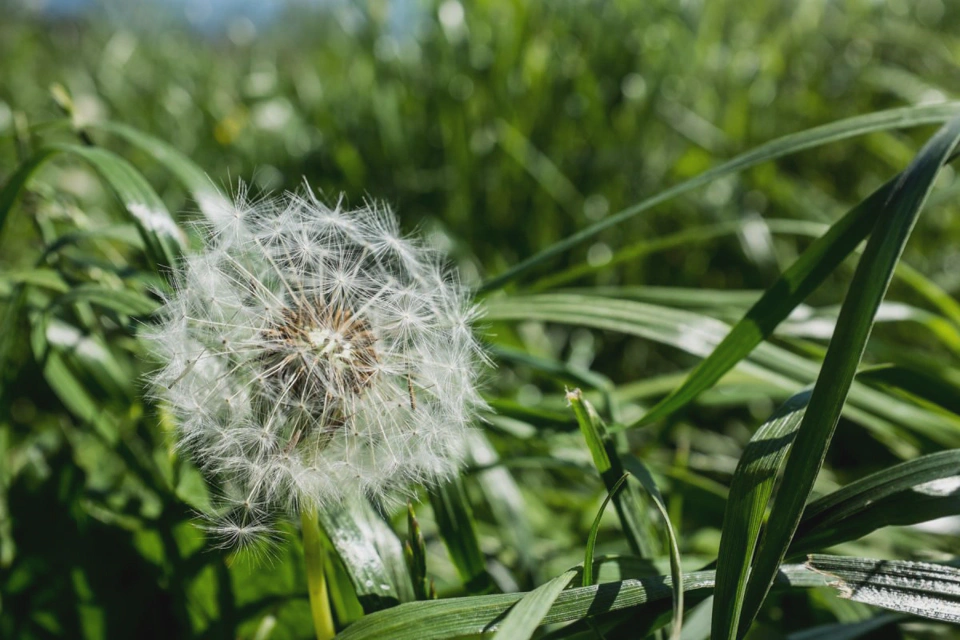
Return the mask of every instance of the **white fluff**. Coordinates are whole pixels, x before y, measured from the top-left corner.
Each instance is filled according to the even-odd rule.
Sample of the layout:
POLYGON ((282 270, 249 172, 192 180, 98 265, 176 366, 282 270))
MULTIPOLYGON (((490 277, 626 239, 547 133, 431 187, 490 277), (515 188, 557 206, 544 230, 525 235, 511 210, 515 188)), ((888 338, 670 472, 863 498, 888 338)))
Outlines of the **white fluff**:
POLYGON ((402 237, 390 210, 370 206, 352 212, 326 206, 310 195, 289 194, 277 199, 249 201, 241 195, 233 208, 207 220, 204 251, 184 258, 175 275, 175 292, 166 297, 157 322, 146 329, 144 337, 164 365, 150 376, 153 390, 178 419, 178 446, 191 454, 219 491, 218 513, 209 515, 210 527, 229 547, 270 536, 274 517, 365 495, 381 499, 402 495, 411 485, 436 482, 455 473, 464 455, 469 425, 484 404, 477 391, 478 368, 484 356, 470 329, 476 309, 439 254, 416 239, 402 237))

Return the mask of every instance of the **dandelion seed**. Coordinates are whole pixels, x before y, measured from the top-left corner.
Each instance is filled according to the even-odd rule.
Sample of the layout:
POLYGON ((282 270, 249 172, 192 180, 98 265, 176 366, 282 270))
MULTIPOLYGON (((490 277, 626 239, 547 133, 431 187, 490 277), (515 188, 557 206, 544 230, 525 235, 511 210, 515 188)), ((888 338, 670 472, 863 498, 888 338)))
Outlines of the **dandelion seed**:
POLYGON ((152 388, 179 420, 178 446, 191 454, 217 487, 230 487, 230 507, 210 516, 208 529, 229 546, 248 546, 255 538, 270 537, 273 514, 315 508, 365 494, 379 500, 402 497, 413 485, 437 482, 455 473, 462 459, 468 427, 483 404, 476 387, 483 354, 469 327, 477 311, 438 254, 417 239, 401 237, 395 217, 386 209, 370 206, 351 212, 325 206, 310 194, 249 201, 243 191, 232 211, 221 211, 207 221, 205 249, 186 258, 176 273, 176 287, 144 336, 164 365, 151 376, 152 388))

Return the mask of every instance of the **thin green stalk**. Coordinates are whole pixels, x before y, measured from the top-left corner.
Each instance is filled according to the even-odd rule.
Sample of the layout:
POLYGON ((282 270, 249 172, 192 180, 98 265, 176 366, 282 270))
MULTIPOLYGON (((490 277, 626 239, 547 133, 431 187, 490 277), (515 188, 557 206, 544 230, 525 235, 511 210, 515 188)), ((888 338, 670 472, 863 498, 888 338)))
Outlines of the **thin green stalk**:
POLYGON ((324 572, 326 561, 326 551, 323 544, 316 511, 315 509, 305 509, 301 513, 302 534, 307 575, 309 597, 311 612, 317 640, 329 640, 334 637, 336 633, 333 620, 324 572))

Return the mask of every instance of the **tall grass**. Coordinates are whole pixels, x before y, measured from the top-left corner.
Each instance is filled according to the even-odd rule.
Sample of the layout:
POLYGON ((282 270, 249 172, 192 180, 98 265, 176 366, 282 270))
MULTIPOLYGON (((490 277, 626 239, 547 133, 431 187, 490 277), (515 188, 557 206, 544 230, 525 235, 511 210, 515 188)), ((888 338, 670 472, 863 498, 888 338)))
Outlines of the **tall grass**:
POLYGON ((160 37, 134 25, 117 28, 103 15, 51 22, 15 8, 0 33, 0 399, 0 636, 300 638, 313 634, 303 545, 293 529, 256 559, 217 548, 194 522, 213 497, 196 468, 171 447, 172 417, 144 398, 141 379, 151 365, 137 339, 176 260, 200 242, 191 223, 227 200, 237 178, 251 176, 262 190, 293 188, 305 177, 331 197, 386 199, 452 256, 486 310, 480 330, 497 365, 484 391, 493 410, 470 438, 470 467, 408 508, 395 510, 360 501, 318 513, 330 608, 342 638, 742 638, 749 630, 772 637, 952 637, 960 618, 960 572, 956 567, 960 425, 960 306, 957 302, 954 156, 960 131, 952 65, 959 14, 948 4, 739 3, 467 3, 463 23, 450 3, 429 7, 400 29, 390 5, 291 11, 250 40, 226 33, 205 39, 177 26, 160 37))

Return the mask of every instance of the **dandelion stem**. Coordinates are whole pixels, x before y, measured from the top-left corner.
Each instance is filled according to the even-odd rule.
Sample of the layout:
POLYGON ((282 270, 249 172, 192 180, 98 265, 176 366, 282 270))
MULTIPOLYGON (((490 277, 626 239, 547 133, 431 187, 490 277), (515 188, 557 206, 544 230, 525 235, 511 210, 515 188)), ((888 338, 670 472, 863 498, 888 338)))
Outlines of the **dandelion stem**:
POLYGON ((326 561, 326 551, 323 544, 317 516, 315 509, 305 509, 301 512, 302 534, 307 575, 310 606, 317 640, 329 640, 334 637, 335 631, 324 572, 324 568, 326 561))

